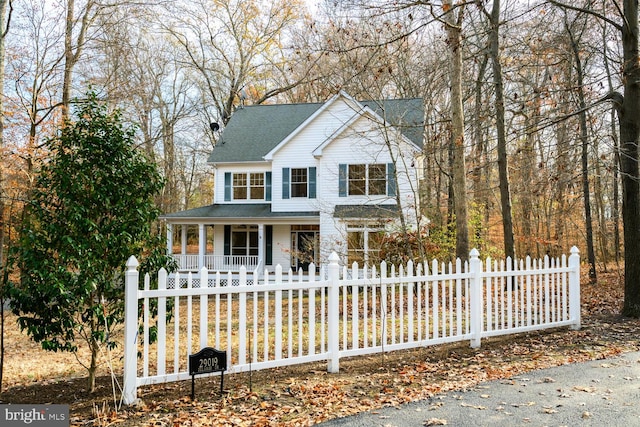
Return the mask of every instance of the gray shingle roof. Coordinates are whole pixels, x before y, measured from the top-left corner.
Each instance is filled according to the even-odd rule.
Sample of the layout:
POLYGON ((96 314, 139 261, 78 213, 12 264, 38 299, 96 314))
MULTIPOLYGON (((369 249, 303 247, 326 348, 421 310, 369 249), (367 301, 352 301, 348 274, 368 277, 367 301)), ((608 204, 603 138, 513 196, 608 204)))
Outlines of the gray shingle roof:
MULTIPOLYGON (((213 163, 262 161, 264 156, 275 147, 321 107, 324 103, 253 105, 237 109, 233 114, 208 160, 213 163)), ((410 99, 375 101, 360 101, 363 105, 367 106, 391 124, 399 127, 404 135, 418 146, 422 147, 423 131, 423 99, 410 99)))
POLYGON ((263 161, 263 157, 324 104, 319 103, 309 104, 253 105, 237 109, 232 116, 210 156, 208 161, 213 163, 263 161))
POLYGON ((168 214, 162 216, 162 218, 171 219, 180 219, 185 218, 194 219, 215 218, 222 219, 227 218, 231 219, 246 218, 276 218, 299 217, 319 217, 319 212, 271 212, 271 204, 216 204, 168 214))

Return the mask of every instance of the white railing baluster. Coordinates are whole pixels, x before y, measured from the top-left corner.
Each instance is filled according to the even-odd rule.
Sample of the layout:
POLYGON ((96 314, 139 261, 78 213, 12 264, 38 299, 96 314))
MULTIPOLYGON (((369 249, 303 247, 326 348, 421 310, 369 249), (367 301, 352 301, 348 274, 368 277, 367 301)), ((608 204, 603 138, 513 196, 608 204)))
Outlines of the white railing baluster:
POLYGON ((377 270, 374 264, 371 272, 372 286, 371 307, 372 305, 372 324, 371 328, 372 342, 372 347, 378 346, 377 333, 378 328, 377 309, 378 305, 377 294, 378 285, 372 281, 377 279, 377 270))
MULTIPOLYGON (((166 370, 166 297, 158 297, 158 304, 157 329, 157 375, 161 376, 165 374, 166 370)), ((167 272, 164 268, 159 271, 158 278, 158 290, 162 290, 166 289, 167 279, 167 272)))
POLYGON ((432 276, 435 278, 432 282, 433 292, 432 301, 433 313, 432 317, 433 329, 433 339, 438 339, 440 336, 439 326, 440 324, 439 320, 440 316, 439 309, 439 301, 440 303, 439 294, 440 279, 439 276, 439 266, 438 261, 434 259, 432 265, 432 276))
POLYGON ((226 286, 229 290, 227 297, 227 312, 226 316, 227 332, 226 331, 227 339, 226 349, 227 355, 227 363, 229 364, 233 363, 232 356, 233 343, 232 339, 233 313, 233 292, 230 291, 233 289, 233 276, 231 272, 228 272, 226 286))
MULTIPOLYGON (((321 307, 321 320, 320 324, 321 332, 320 337, 321 335, 320 353, 324 353, 326 346, 326 287, 322 286, 320 289, 321 307)), ((320 277, 325 278, 326 271, 323 265, 320 269, 320 277)))
MULTIPOLYGON (((455 335, 458 336, 462 335, 462 320, 463 316, 462 309, 462 298, 463 300, 462 291, 462 279, 457 277, 456 282, 455 295, 456 307, 455 311, 456 327, 456 331, 455 335)), ((457 268, 456 272, 461 272, 462 266, 457 262, 457 268)), ((482 294, 480 291, 479 297, 482 298, 482 294)), ((453 317, 453 309, 451 315, 453 317)), ((452 320, 452 328, 453 326, 453 318, 452 320)))
POLYGON ((342 330, 343 338, 342 349, 344 350, 348 349, 348 314, 349 316, 348 307, 348 298, 349 300, 348 291, 348 280, 345 279, 348 277, 348 271, 347 266, 344 266, 342 275, 343 279, 344 286, 342 286, 342 323, 343 327, 342 330))
MULTIPOLYGON (((220 293, 216 293, 215 298, 215 348, 220 348, 221 343, 220 330, 220 315, 221 301, 221 297, 220 293)), ((219 288, 221 287, 221 274, 218 270, 215 275, 215 283, 214 287, 219 288)))
MULTIPOLYGON (((422 281, 416 281, 416 294, 415 298, 416 306, 416 320, 417 324, 416 326, 417 334, 416 341, 422 341, 422 281)), ((416 276, 421 277, 423 276, 422 271, 422 264, 418 262, 416 269, 416 276)))
MULTIPOLYGON (((358 338, 359 334, 359 287, 355 283, 352 287, 351 300, 352 311, 351 316, 352 325, 351 340, 351 349, 359 349, 359 342, 358 338)), ((352 263, 351 276, 354 280, 358 280, 358 262, 352 263)))
MULTIPOLYGON (((363 333, 363 348, 368 348, 368 288, 368 284, 363 284, 363 316, 362 314, 363 319, 363 323, 362 327, 363 333)), ((367 272, 368 272, 366 263, 363 267, 363 272, 362 277, 364 280, 368 278, 367 272)))
POLYGON ((406 276, 403 265, 400 265, 398 274, 399 278, 399 295, 398 299, 399 313, 399 343, 405 343, 404 334, 405 331, 404 322, 405 317, 404 312, 405 303, 404 305, 404 290, 406 282, 406 276))
MULTIPOLYGON (((199 339, 200 350, 201 349, 208 346, 208 294, 204 294, 200 296, 199 306, 200 312, 199 339)), ((200 271, 200 288, 208 288, 208 272, 206 267, 202 267, 200 271)))
POLYGON ((388 320, 389 315, 388 310, 388 300, 387 285, 385 280, 387 277, 387 263, 383 261, 380 268, 381 300, 381 308, 380 312, 382 329, 381 334, 381 344, 383 348, 388 343, 388 320))
MULTIPOLYGON (((186 344, 187 355, 193 354, 192 347, 192 312, 193 314, 192 305, 192 297, 190 294, 187 298, 187 326, 186 324, 187 331, 187 335, 186 344)), ((187 289, 192 289, 193 285, 192 281, 193 277, 191 271, 187 275, 187 283, 186 285, 187 289)))
MULTIPOLYGON (((282 335, 283 331, 282 329, 283 323, 282 302, 282 290, 275 290, 275 315, 274 322, 275 332, 274 349, 275 353, 274 358, 276 360, 282 359, 282 335)), ((275 275, 274 279, 275 285, 282 285, 282 267, 278 265, 275 270, 275 275)))
POLYGON ((414 342, 414 307, 413 303, 414 299, 414 289, 413 287, 415 282, 413 278, 414 276, 413 265, 413 261, 410 260, 407 265, 407 318, 408 322, 407 333, 407 342, 414 342))
POLYGON ((396 278, 395 265, 391 265, 391 278, 394 279, 390 284, 391 288, 391 329, 392 333, 391 340, 391 344, 396 344, 396 285, 396 278))
MULTIPOLYGON (((174 323, 174 374, 179 372, 180 366, 180 351, 179 353, 180 345, 180 297, 175 295, 174 300, 174 317, 173 315, 174 323)), ((179 274, 176 274, 176 278, 174 282, 174 288, 179 286, 179 274)), ((145 287, 147 286, 146 279, 145 281, 145 287)))
MULTIPOLYGON (((247 339, 247 308, 246 304, 247 292, 241 292, 238 296, 238 364, 242 365, 246 363, 247 339)), ((247 286, 247 271, 244 267, 240 269, 239 280, 239 286, 247 286)))
MULTIPOLYGON (((431 337, 429 326, 430 328, 430 318, 432 310, 430 303, 430 295, 431 281, 425 279, 424 286, 424 328, 425 334, 424 339, 428 341, 431 337)), ((425 260, 424 265, 425 266, 424 271, 425 276, 428 277, 429 275, 428 263, 425 260)))
MULTIPOLYGON (((293 338, 294 334, 293 329, 293 291, 290 289, 288 292, 288 356, 289 358, 293 357, 293 338)), ((288 282, 291 286, 293 283, 293 271, 289 268, 288 275, 288 282)))
POLYGON ((312 287, 315 281, 315 264, 311 263, 308 268, 309 287, 308 294, 308 299, 309 303, 308 310, 308 326, 309 332, 308 351, 307 355, 312 355, 316 354, 315 336, 316 332, 315 328, 316 326, 315 289, 312 287))
MULTIPOLYGON (((301 357, 304 353, 303 343, 304 335, 304 289, 300 288, 298 291, 298 323, 297 321, 298 329, 298 357, 301 357)), ((302 282, 303 270, 299 267, 297 282, 300 283, 302 282)))
MULTIPOLYGON (((144 308, 143 317, 143 376, 149 376, 149 319, 150 315, 149 298, 145 297, 143 300, 143 310, 144 308)), ((148 273, 144 277, 144 290, 148 291, 150 288, 150 277, 148 273)))

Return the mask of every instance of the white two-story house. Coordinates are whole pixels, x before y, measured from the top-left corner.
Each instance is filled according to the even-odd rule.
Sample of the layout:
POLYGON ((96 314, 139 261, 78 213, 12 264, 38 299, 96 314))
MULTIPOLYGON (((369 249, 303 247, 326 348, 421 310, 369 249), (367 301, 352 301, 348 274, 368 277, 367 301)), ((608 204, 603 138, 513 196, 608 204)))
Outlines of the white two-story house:
POLYGON ((181 270, 195 270, 203 266, 214 270, 235 271, 244 264, 250 272, 258 267, 272 270, 278 263, 286 269, 307 268, 310 261, 320 266, 334 250, 347 262, 373 260, 380 247, 381 237, 397 224, 400 213, 409 224, 415 223, 417 208, 418 168, 423 136, 423 99, 411 99, 359 102, 342 92, 323 103, 248 106, 237 109, 224 129, 208 160, 215 172, 215 186, 212 205, 164 215, 168 228, 168 250, 178 261, 181 270))

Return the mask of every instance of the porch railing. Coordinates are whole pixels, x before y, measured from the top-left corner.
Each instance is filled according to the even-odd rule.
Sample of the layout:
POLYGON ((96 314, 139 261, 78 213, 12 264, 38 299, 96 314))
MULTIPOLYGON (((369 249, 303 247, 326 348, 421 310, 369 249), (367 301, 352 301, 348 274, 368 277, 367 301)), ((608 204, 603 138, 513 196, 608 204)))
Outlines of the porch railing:
POLYGON ((204 255, 203 258, 204 265, 199 264, 200 255, 196 254, 172 254, 172 257, 177 261, 179 271, 197 271, 204 267, 211 271, 222 271, 226 272, 230 271, 235 272, 239 271, 242 266, 245 266, 248 271, 252 271, 258 267, 258 256, 224 255, 204 255))

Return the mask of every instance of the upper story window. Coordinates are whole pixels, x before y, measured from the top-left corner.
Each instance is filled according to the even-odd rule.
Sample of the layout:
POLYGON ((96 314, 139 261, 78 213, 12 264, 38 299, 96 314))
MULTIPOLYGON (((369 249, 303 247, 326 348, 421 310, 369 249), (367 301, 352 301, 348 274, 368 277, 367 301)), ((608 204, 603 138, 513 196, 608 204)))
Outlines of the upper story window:
POLYGON ((299 198, 303 198, 316 199, 316 167, 310 167, 308 168, 282 168, 282 199, 299 198))
POLYGON ((348 195, 382 195, 386 194, 386 164, 356 164, 348 166, 348 195))
POLYGON ((354 196, 363 196, 385 195, 393 197, 396 193, 395 176, 395 170, 393 162, 388 164, 352 164, 348 165, 344 164, 339 165, 339 197, 354 196))
POLYGON ((265 200, 269 201, 271 197, 271 172, 241 173, 237 173, 225 172, 225 201, 238 200, 265 200))
POLYGON ((264 200, 265 190, 265 181, 263 173, 251 173, 249 183, 249 191, 250 199, 257 200, 264 200))
POLYGON ((291 168, 291 198, 300 197, 307 197, 307 188, 308 184, 307 177, 307 168, 291 168))

